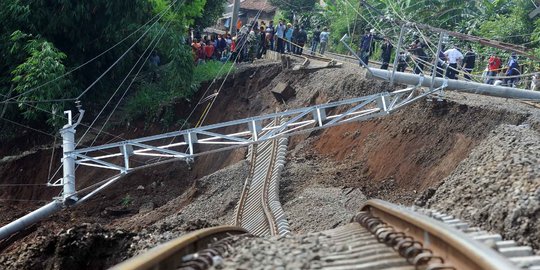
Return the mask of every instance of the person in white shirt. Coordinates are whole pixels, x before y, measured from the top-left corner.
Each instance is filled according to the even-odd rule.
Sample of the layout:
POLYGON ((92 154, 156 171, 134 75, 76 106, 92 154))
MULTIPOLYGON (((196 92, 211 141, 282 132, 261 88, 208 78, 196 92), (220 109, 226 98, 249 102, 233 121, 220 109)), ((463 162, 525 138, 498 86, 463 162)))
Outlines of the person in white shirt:
POLYGON ((540 90, 540 72, 536 72, 538 73, 534 73, 534 75, 532 77, 531 85, 531 89, 532 91, 536 91, 540 90))
POLYGON ((449 64, 447 68, 446 73, 447 78, 452 79, 457 79, 456 74, 457 76, 458 70, 457 71, 458 63, 460 64, 464 57, 462 53, 453 46, 452 45, 451 49, 445 50, 444 54, 449 64))

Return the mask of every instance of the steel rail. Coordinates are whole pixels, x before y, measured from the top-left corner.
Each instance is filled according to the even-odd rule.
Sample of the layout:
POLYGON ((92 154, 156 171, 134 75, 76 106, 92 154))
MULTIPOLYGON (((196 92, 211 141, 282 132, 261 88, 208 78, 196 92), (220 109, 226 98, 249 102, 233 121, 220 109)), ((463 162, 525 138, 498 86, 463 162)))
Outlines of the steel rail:
MULTIPOLYGON (((289 226, 278 198, 279 174, 283 166, 286 150, 287 139, 281 138, 266 141, 249 147, 248 158, 251 161, 249 174, 245 181, 238 203, 235 209, 235 216, 232 223, 236 226, 240 226, 247 229, 250 233, 257 236, 272 235, 285 235, 290 233, 289 226)), ((284 120, 276 118, 260 134, 261 138, 272 134, 272 129, 267 128, 271 126, 285 124, 284 120)))
POLYGON ((111 268, 113 270, 134 270, 157 269, 175 269, 183 263, 183 256, 193 253, 208 247, 208 245, 221 239, 234 235, 247 234, 246 230, 240 227, 234 226, 219 226, 215 227, 207 228, 192 232, 180 237, 160 245, 142 254, 132 258, 111 268))
POLYGON ((434 219, 418 213, 404 207, 380 200, 374 199, 366 202, 362 208, 363 211, 369 212, 374 216, 379 218, 398 231, 403 232, 415 239, 423 243, 424 247, 432 250, 434 254, 443 258, 445 262, 453 266, 457 269, 468 269, 502 270, 519 269, 503 256, 485 245, 473 239, 462 232, 434 219))

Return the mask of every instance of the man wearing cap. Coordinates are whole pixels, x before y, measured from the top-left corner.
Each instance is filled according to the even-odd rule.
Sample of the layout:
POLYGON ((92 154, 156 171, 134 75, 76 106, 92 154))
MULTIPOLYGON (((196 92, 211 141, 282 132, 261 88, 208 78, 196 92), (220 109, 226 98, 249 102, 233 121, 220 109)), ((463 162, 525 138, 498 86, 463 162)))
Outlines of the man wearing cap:
POLYGON ((446 73, 447 78, 452 79, 457 79, 456 75, 457 75, 458 72, 457 67, 459 62, 460 64, 463 59, 463 55, 460 51, 456 49, 454 45, 452 45, 451 49, 446 50, 444 53, 449 65, 448 65, 446 73))
POLYGON ((279 20, 279 24, 276 27, 276 36, 277 52, 282 53, 284 53, 284 37, 286 28, 282 20, 279 20))
POLYGON ((505 78, 503 83, 507 86, 513 87, 518 78, 517 77, 513 77, 511 76, 516 76, 520 74, 519 66, 517 56, 515 52, 513 52, 508 63, 507 72, 506 70, 505 76, 509 76, 512 78, 505 78))
POLYGON ((292 47, 291 45, 293 33, 293 28, 291 23, 287 23, 286 30, 285 29, 285 34, 286 44, 285 42, 286 53, 292 53, 292 47))
POLYGON ((369 57, 373 52, 373 47, 375 40, 381 40, 383 39, 375 35, 375 31, 376 30, 372 29, 370 31, 366 31, 366 34, 361 38, 360 45, 360 51, 359 56, 361 60, 359 64, 360 64, 360 66, 366 65, 366 68, 369 63, 369 57))

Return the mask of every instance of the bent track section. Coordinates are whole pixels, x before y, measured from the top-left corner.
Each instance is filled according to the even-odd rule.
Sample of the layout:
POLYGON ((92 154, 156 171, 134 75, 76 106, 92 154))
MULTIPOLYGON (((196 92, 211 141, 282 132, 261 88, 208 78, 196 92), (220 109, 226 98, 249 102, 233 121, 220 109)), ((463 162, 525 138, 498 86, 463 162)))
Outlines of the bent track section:
MULTIPOLYGON (((257 145, 250 146, 248 158, 251 164, 249 176, 246 180, 238 203, 236 207, 235 216, 233 224, 246 229, 252 234, 257 236, 274 235, 285 235, 290 233, 289 225, 279 200, 279 175, 285 163, 285 158, 288 139, 286 138, 265 141, 257 145)), ((261 136, 263 136, 270 131, 261 132, 261 136)))
MULTIPOLYGON (((242 262, 244 267, 256 269, 275 268, 290 266, 305 269, 383 269, 387 270, 428 269, 487 269, 491 270, 526 269, 540 269, 540 256, 531 256, 521 257, 516 253, 520 248, 515 249, 513 254, 505 253, 489 245, 488 237, 479 239, 458 230, 454 225, 463 223, 454 221, 447 216, 432 212, 433 218, 412 208, 400 206, 378 200, 368 200, 349 224, 329 230, 305 236, 290 236, 268 239, 252 244, 258 239, 245 234, 238 235, 243 229, 229 226, 231 237, 215 239, 213 235, 209 235, 207 229, 191 233, 188 239, 200 241, 200 251, 187 255, 187 245, 178 239, 157 248, 160 252, 134 258, 129 261, 145 262, 144 267, 124 267, 120 269, 154 269, 158 262, 168 260, 167 256, 183 258, 169 268, 158 269, 204 269, 218 265, 225 269, 234 269, 239 267, 238 263, 242 262), (283 253, 279 246, 280 241, 286 241, 287 253, 283 253), (441 222, 441 219, 451 222, 441 222), (251 261, 245 260, 252 257, 251 261), (251 252, 255 254, 245 255, 251 252), (263 256, 261 250, 265 251, 263 256)), ((132 266, 136 264, 128 262, 122 266, 132 266)), ((229 233, 222 228, 220 235, 229 233)))

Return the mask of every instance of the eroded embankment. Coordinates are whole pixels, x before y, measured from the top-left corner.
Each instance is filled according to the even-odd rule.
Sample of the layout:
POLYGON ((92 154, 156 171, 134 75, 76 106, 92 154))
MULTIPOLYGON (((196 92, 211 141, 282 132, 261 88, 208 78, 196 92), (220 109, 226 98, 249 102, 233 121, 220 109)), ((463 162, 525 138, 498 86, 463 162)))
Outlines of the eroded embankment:
MULTIPOLYGON (((438 104, 423 100, 392 115, 369 121, 349 124, 305 135, 294 136, 290 139, 288 160, 281 181, 281 200, 294 232, 316 231, 331 228, 347 222, 365 198, 380 198, 401 203, 411 204, 419 197, 418 203, 423 204, 457 168, 467 168, 467 158, 501 125, 514 126, 526 123, 538 127, 537 122, 529 120, 537 115, 528 107, 520 103, 472 95, 448 94, 448 103, 438 104)), ((95 205, 94 215, 99 217, 96 221, 111 231, 123 230, 122 247, 130 247, 116 253, 102 255, 111 258, 103 267, 190 230, 219 224, 231 220, 235 202, 246 174, 247 164, 238 164, 196 181, 203 175, 243 159, 244 150, 198 158, 192 172, 188 172, 186 167, 178 166, 151 169, 138 176, 134 174, 133 183, 125 181, 115 191, 105 193, 95 205), (132 192, 134 198, 148 200, 158 197, 164 202, 118 217, 101 217, 106 206, 127 192, 132 192), (147 179, 163 179, 155 185, 147 179), (144 192, 141 196, 134 192, 144 192), (140 184, 144 189, 137 189, 140 184)), ((271 112, 277 108, 281 110, 372 94, 386 89, 387 84, 363 79, 363 71, 354 67, 320 70, 313 72, 279 72, 279 67, 259 65, 243 71, 243 75, 235 75, 235 79, 226 83, 226 90, 222 92, 208 124, 271 112), (288 82, 298 94, 284 106, 276 102, 270 91, 279 82, 288 82)), ((37 253, 45 246, 46 240, 28 248, 20 245, 7 251, 0 263, 9 268, 28 266, 27 261, 20 261, 17 254, 37 253)), ((452 188, 444 189, 442 185, 439 192, 461 196, 452 188)), ((461 207, 467 202, 455 201, 445 209, 461 207)), ((51 234, 70 227, 64 223, 55 227, 51 234)), ((452 182, 456 185, 464 185, 469 181, 465 177, 452 182)), ((17 243, 27 243, 35 239, 35 233, 17 243)), ((492 195, 504 201, 505 196, 498 196, 500 190, 492 195)), ((50 241, 51 232, 41 232, 50 241)), ((54 258, 63 252, 54 252, 48 259, 54 258)), ((44 259, 36 255, 34 263, 44 259)), ((478 199, 477 205, 488 205, 478 199)), ((80 213, 74 212, 71 217, 79 217, 80 213)), ((522 212, 518 212, 514 217, 519 218, 522 212)), ((533 170, 533 178, 539 174, 533 170)), ((80 245, 81 250, 86 250, 84 245, 80 245)), ((530 131, 537 134, 534 128, 530 131)))

